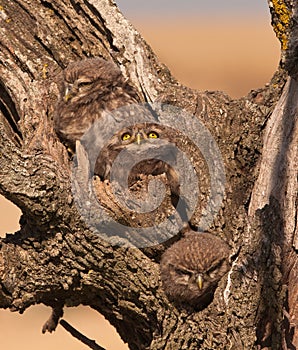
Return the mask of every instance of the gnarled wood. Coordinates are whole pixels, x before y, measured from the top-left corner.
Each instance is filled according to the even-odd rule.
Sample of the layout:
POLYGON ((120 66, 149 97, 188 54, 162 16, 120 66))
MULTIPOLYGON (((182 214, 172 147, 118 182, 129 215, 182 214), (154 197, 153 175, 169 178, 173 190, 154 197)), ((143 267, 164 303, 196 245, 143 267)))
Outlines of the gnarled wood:
MULTIPOLYGON (((293 339, 290 327, 296 326, 298 314, 295 307, 297 264, 296 248, 297 232, 297 130, 295 64, 297 57, 295 42, 297 5, 288 1, 272 2, 273 24, 277 26, 280 41, 290 44, 282 47, 286 71, 280 68, 269 85, 238 100, 233 100, 221 92, 197 92, 180 85, 159 61, 143 39, 122 15, 111 0, 24 0, 8 1, 0 0, 0 147, 1 151, 0 192, 20 207, 23 212, 20 231, 0 241, 0 307, 22 312, 33 304, 42 303, 56 308, 64 304, 68 306, 89 305, 103 314, 116 328, 131 349, 256 349, 269 348, 278 349, 287 342, 288 346, 297 346, 296 331, 293 339), (183 108, 197 118, 209 130, 219 147, 226 171, 225 197, 221 208, 209 230, 227 242, 231 249, 231 271, 220 281, 212 303, 200 312, 188 307, 178 309, 166 299, 160 283, 158 260, 159 248, 142 249, 112 246, 89 228, 80 215, 73 196, 72 184, 73 161, 54 133, 52 118, 58 95, 56 77, 69 62, 94 55, 115 61, 139 94, 140 102, 157 100, 183 108), (287 283, 289 288, 288 303, 286 293, 287 283), (284 316, 288 312, 289 324, 284 316)), ((198 224, 201 216, 199 210, 192 218, 192 224, 198 224)), ((111 200, 109 209, 119 215, 111 200)))

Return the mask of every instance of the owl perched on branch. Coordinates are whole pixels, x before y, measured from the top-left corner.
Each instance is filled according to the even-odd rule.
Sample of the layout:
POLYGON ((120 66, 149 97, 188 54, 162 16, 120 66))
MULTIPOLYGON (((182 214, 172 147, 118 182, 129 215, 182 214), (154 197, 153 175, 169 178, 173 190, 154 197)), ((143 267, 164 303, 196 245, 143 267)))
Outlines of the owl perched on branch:
POLYGON ((95 121, 100 119, 104 110, 113 110, 126 105, 138 103, 138 96, 135 90, 129 84, 122 74, 120 70, 113 62, 98 58, 91 58, 69 64, 62 74, 60 84, 60 96, 54 117, 54 124, 55 130, 62 141, 71 149, 75 150, 75 141, 80 139, 95 121))
POLYGON ((229 247, 225 242, 216 236, 208 233, 202 233, 190 231, 180 240, 172 245, 169 249, 166 250, 162 257, 160 265, 162 284, 166 294, 170 300, 179 305, 190 305, 198 309, 203 309, 212 301, 214 292, 220 279, 226 274, 229 269, 229 247))

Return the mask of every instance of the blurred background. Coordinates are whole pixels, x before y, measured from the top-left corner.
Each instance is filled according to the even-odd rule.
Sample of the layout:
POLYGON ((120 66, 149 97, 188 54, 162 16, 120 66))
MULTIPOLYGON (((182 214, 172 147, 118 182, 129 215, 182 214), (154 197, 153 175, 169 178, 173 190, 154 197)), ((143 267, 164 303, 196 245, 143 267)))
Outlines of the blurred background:
MULTIPOLYGON (((266 0, 184 0, 115 0, 121 10, 134 25, 153 49, 163 63, 169 67, 173 75, 181 82, 190 87, 202 90, 222 90, 234 97, 244 96, 252 89, 261 87, 268 82, 276 69, 279 61, 279 44, 270 25, 270 15, 266 0)), ((41 327, 50 315, 50 309, 42 306, 34 306, 21 315, 4 310, 0 310, 0 343, 1 349, 15 350, 20 348, 34 350, 40 349, 49 350, 53 348, 78 350, 88 349, 84 345, 69 335, 60 325, 54 334, 41 335, 41 327)), ((66 308, 64 318, 91 339, 95 339, 99 344, 109 350, 123 350, 128 348, 121 340, 114 329, 97 313, 86 307, 66 308)), ((18 222, 20 215, 20 210, 0 195, 0 235, 18 230, 18 222)))

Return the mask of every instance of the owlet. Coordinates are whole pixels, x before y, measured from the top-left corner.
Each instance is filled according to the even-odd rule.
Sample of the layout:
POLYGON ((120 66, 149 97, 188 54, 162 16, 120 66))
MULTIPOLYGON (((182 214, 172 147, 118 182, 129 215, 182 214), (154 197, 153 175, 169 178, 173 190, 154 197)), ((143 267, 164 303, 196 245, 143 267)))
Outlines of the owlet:
POLYGON ((226 274, 229 269, 229 246, 222 240, 213 234, 190 231, 180 240, 172 245, 169 249, 166 250, 162 257, 160 265, 162 284, 166 294, 170 300, 180 305, 187 304, 199 309, 204 308, 213 299, 213 295, 220 279, 226 274))

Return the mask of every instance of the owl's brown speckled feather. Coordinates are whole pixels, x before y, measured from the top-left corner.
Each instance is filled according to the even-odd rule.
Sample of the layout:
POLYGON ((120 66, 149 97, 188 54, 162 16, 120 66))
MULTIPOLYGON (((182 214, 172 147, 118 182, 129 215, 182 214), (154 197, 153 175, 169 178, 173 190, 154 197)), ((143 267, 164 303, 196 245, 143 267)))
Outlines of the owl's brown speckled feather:
POLYGON ((229 269, 229 264, 228 260, 229 254, 229 247, 223 240, 209 233, 202 233, 190 231, 181 240, 174 244, 163 254, 160 265, 162 284, 166 294, 170 300, 180 305, 187 304, 199 309, 203 308, 212 300, 214 292, 220 279, 226 274, 229 269))
MULTIPOLYGON (((128 186, 129 188, 139 181, 144 174, 146 176, 151 175, 155 176, 165 174, 170 188, 172 205, 176 208, 180 198, 180 207, 178 211, 183 222, 188 222, 187 211, 187 206, 183 198, 180 197, 180 189, 179 177, 174 168, 168 163, 175 164, 177 153, 177 149, 174 147, 176 134, 171 128, 163 126, 159 124, 151 123, 138 123, 123 129, 116 133, 102 150, 95 164, 94 174, 99 175, 104 180, 110 178, 110 172, 116 158, 121 151, 133 146, 135 151, 131 154, 137 160, 140 153, 144 155, 149 154, 149 149, 153 147, 157 142, 156 156, 152 159, 149 157, 137 163, 130 170, 128 178, 128 186), (123 140, 123 136, 129 136, 128 140, 123 140), (159 142, 166 141, 163 147, 159 142), (169 162, 161 160, 162 156, 169 162), (160 154, 157 153, 160 149, 160 154)), ((119 177, 124 178, 122 171, 127 165, 128 161, 124 158, 118 170, 119 177)))
POLYGON ((120 70, 113 62, 98 58, 93 58, 71 63, 62 73, 60 81, 60 96, 54 117, 54 126, 57 133, 61 140, 69 147, 74 150, 75 146, 75 141, 80 139, 93 123, 102 116, 103 110, 113 110, 129 104, 138 103, 138 97, 136 92, 129 84, 122 74, 120 70))

